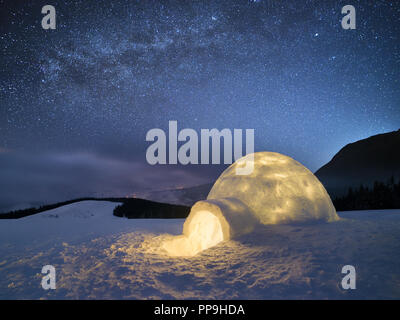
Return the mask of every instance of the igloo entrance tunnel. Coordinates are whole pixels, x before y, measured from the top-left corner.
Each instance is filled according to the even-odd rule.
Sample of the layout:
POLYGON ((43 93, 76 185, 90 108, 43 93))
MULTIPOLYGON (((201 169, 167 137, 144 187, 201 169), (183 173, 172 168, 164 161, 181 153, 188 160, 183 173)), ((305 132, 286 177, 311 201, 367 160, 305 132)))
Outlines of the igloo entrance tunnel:
POLYGON ((335 221, 339 219, 328 193, 314 174, 298 162, 289 157, 278 153, 268 152, 258 152, 241 158, 225 170, 214 184, 206 200, 197 202, 192 208, 183 226, 183 234, 172 239, 164 242, 163 246, 170 255, 177 256, 192 256, 223 241, 251 232, 257 224, 276 224, 305 222, 319 220, 329 222, 335 221), (236 167, 246 165, 246 161, 253 161, 253 172, 248 175, 236 175, 236 167))

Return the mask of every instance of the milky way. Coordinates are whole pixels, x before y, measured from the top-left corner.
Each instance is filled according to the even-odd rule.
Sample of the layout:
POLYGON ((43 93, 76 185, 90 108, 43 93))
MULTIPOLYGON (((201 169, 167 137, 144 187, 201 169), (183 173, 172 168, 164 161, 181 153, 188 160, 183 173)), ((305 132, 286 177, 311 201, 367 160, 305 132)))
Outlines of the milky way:
POLYGON ((145 140, 145 133, 152 128, 168 128, 168 120, 178 120, 179 128, 255 128, 255 149, 281 152, 295 158, 314 170, 325 163, 345 144, 374 134, 398 129, 400 125, 400 92, 399 87, 400 65, 400 3, 396 1, 263 1, 86 1, 51 1, 57 12, 57 30, 43 30, 41 26, 41 7, 49 1, 1 1, 0 52, 0 152, 51 153, 91 152, 100 156, 131 158, 145 162, 144 152, 148 144, 145 140), (341 26, 341 7, 352 3, 357 11, 357 30, 344 30, 341 26))

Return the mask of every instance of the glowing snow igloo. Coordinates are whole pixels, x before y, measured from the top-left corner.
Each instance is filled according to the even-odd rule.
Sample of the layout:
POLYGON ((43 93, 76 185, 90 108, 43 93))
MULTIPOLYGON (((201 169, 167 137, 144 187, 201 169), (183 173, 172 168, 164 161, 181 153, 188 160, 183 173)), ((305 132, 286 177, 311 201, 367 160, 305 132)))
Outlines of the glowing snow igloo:
POLYGON ((314 174, 298 162, 287 156, 272 152, 258 152, 244 157, 240 159, 225 170, 217 180, 208 195, 207 200, 226 198, 234 198, 239 200, 249 208, 262 224, 273 224, 314 220, 334 221, 338 219, 336 211, 328 194, 323 186, 314 174), (254 161, 253 172, 248 175, 236 175, 236 166, 242 166, 248 161, 254 161))
POLYGON ((331 200, 324 187, 312 172, 298 162, 287 156, 278 153, 268 152, 258 152, 241 158, 225 170, 214 184, 206 200, 200 201, 193 206, 189 215, 184 224, 182 235, 164 243, 164 247, 171 255, 190 256, 215 245, 223 240, 227 240, 252 231, 256 224, 276 224, 296 222, 305 222, 319 220, 330 222, 339 219, 331 200), (253 171, 247 175, 238 175, 236 169, 249 165, 253 164, 253 171))

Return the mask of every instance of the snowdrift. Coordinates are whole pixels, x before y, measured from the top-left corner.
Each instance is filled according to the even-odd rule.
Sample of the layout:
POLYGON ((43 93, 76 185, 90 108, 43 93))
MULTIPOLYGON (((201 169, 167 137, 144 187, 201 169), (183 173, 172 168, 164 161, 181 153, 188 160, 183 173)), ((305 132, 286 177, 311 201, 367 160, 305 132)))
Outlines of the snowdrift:
POLYGON ((220 242, 251 232, 256 224, 275 224, 307 222, 316 220, 328 222, 335 221, 339 219, 327 191, 311 171, 290 157, 278 153, 268 152, 258 152, 241 158, 225 170, 217 180, 211 190, 206 200, 197 202, 192 208, 190 213, 184 224, 183 235, 177 237, 164 243, 164 247, 172 256, 191 256, 220 242), (254 171, 248 175, 236 175, 236 169, 241 166, 247 166, 247 161, 253 161, 254 171))

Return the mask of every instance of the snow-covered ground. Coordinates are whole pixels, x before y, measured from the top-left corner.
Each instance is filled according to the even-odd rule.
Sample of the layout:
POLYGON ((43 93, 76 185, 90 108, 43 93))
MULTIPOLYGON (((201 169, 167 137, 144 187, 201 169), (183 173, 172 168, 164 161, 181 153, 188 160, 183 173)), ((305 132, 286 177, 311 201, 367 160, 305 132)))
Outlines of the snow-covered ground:
POLYGON ((129 219, 113 217, 112 210, 118 204, 102 201, 84 201, 17 220, 0 220, 0 299, 155 299, 159 298, 250 299, 328 299, 379 298, 400 299, 400 210, 339 212, 341 218, 339 222, 299 225, 280 225, 260 226, 253 232, 235 240, 226 241, 191 258, 168 257, 161 247, 161 242, 173 235, 181 234, 184 219, 164 220, 129 219), (50 264, 56 267, 57 290, 44 291, 41 286, 41 267, 50 264), (357 290, 341 290, 342 266, 349 264, 355 266, 357 273, 357 290))

